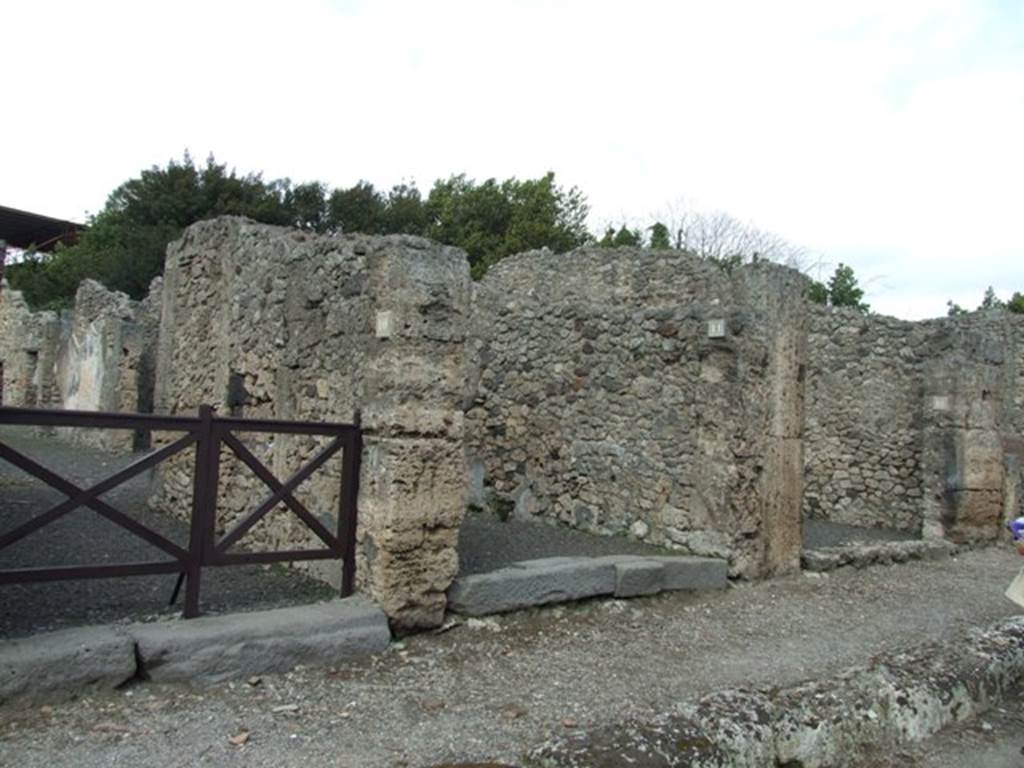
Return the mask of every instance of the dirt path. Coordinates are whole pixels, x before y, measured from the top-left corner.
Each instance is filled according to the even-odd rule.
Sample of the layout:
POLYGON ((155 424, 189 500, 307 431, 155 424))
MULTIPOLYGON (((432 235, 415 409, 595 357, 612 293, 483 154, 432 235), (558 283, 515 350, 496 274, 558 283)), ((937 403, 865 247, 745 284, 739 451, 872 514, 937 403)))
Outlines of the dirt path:
POLYGON ((1019 610, 1001 594, 1020 565, 1015 553, 990 548, 948 560, 840 571, 828 576, 802 576, 730 588, 726 593, 695 596, 676 593, 627 602, 606 600, 469 622, 443 633, 416 636, 371 659, 346 664, 340 658, 335 670, 307 669, 261 679, 256 686, 242 682, 196 690, 148 685, 53 707, 0 710, 0 755, 22 767, 135 765, 358 766, 429 766, 449 761, 496 761, 515 764, 525 749, 567 728, 590 728, 669 711, 678 703, 724 687, 792 684, 865 663, 875 654, 931 641, 954 643, 972 627, 986 626, 1019 610), (249 736, 242 747, 228 741, 244 732, 249 736))

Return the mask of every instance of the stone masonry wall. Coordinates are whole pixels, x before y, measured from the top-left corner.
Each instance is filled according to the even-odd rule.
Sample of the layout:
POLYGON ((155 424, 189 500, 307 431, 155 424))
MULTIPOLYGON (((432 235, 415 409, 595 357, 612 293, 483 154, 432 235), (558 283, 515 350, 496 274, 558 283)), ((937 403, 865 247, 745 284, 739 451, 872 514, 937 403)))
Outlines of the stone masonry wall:
POLYGON ((887 527, 964 542, 999 537, 1003 520, 1021 514, 1020 465, 1024 393, 1024 319, 1001 311, 919 322, 907 322, 876 315, 864 316, 849 310, 814 308, 808 347, 804 510, 807 515, 855 525, 887 527))
POLYGON ((764 575, 798 568, 800 545, 802 387, 799 374, 806 338, 806 280, 794 271, 761 262, 728 273, 712 263, 678 252, 590 249, 557 256, 544 251, 518 255, 496 265, 478 286, 474 301, 475 366, 469 371, 467 397, 467 444, 472 482, 471 500, 523 518, 559 522, 597 533, 626 534, 696 554, 728 557, 735 575, 764 575))
MULTIPOLYGON (((132 302, 125 294, 111 292, 93 280, 85 280, 78 289, 74 309, 66 312, 31 312, 20 293, 5 285, 0 292, 0 360, 3 364, 3 404, 9 406, 133 412, 151 411, 155 351, 159 297, 158 290, 142 303, 132 302)), ((131 450, 145 441, 129 430, 59 430, 59 437, 96 446, 108 450, 131 450)))
POLYGON ((923 403, 923 360, 926 332, 920 324, 855 311, 814 306, 811 313, 806 380, 805 467, 804 512, 809 516, 853 525, 886 527, 920 533, 923 496, 921 467, 923 403))
MULTIPOLYGON (((457 572, 456 540, 464 509, 461 403, 469 290, 468 269, 464 253, 414 237, 317 236, 233 217, 196 224, 168 248, 157 372, 157 412, 192 415, 201 402, 213 405, 220 414, 244 417, 351 423, 362 418, 365 448, 360 488, 358 582, 380 603, 397 627, 433 626, 443 619, 446 589, 457 572)), ((262 497, 264 487, 225 453, 222 457, 219 530, 226 530, 262 497)), ((282 480, 317 448, 307 437, 254 435, 248 445, 282 480)), ((306 547, 316 542, 290 514, 283 511, 253 529, 243 542, 252 549, 306 547)), ((185 457, 162 474, 157 503, 179 514, 187 514, 191 498, 191 459, 185 457)), ((332 461, 298 494, 316 514, 333 514, 338 504, 340 461, 332 461)), ((341 569, 333 562, 317 575, 336 582, 341 569)))
POLYGON ((922 464, 926 492, 922 525, 926 536, 941 536, 958 541, 992 540, 1005 534, 1003 522, 1024 514, 1024 477, 1021 472, 1024 443, 1024 317, 1002 312, 981 312, 962 317, 925 324, 930 333, 930 358, 925 367, 925 437, 922 464))
MULTIPOLYGON (((154 370, 152 362, 156 340, 152 306, 159 303, 158 294, 140 303, 131 300, 123 293, 110 291, 95 281, 85 280, 79 287, 67 331, 61 344, 56 364, 56 375, 62 407, 66 409, 134 413, 151 411, 154 370)), ((75 430, 66 430, 68 438, 112 451, 129 451, 146 443, 145 436, 129 430, 75 430)))
POLYGON ((0 358, 2 381, 2 405, 19 407, 49 407, 59 404, 59 393, 54 373, 54 366, 62 335, 62 325, 59 316, 53 312, 32 312, 19 291, 12 290, 5 280, 0 288, 0 358))

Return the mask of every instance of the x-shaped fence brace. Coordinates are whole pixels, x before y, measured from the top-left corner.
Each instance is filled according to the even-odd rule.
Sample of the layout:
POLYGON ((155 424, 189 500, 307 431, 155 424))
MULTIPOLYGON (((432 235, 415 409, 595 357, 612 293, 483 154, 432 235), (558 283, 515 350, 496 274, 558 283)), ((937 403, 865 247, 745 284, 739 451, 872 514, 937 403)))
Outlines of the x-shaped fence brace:
POLYGON ((354 592, 354 556, 361 441, 361 431, 357 425, 214 418, 211 407, 201 405, 198 418, 0 408, 0 423, 23 425, 185 431, 185 436, 136 460, 123 469, 84 489, 0 441, 0 457, 68 497, 62 502, 0 536, 0 551, 83 506, 88 508, 171 556, 174 560, 100 565, 41 567, 0 570, 0 584, 167 573, 180 574, 170 602, 175 602, 183 581, 187 580, 184 616, 198 616, 200 574, 204 566, 342 558, 342 597, 354 592), (189 545, 186 550, 102 500, 98 497, 192 446, 196 446, 189 545), (214 535, 222 442, 272 493, 217 541, 214 535), (239 440, 234 431, 324 435, 335 438, 283 483, 239 440), (277 505, 285 504, 324 545, 321 549, 250 552, 228 552, 277 505), (300 485, 341 450, 343 454, 337 533, 333 533, 293 494, 300 485))

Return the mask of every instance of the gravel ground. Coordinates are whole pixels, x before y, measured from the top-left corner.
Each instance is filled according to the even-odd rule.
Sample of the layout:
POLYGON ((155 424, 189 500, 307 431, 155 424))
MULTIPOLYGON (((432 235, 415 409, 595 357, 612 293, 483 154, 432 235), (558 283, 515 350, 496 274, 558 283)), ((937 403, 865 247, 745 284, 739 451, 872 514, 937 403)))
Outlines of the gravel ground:
POLYGON ((592 728, 669 711, 675 704, 724 687, 794 684, 868 662, 873 655, 930 641, 954 642, 972 627, 985 626, 1019 611, 1001 594, 1021 564, 1012 550, 983 548, 950 559, 801 576, 735 586, 720 594, 672 593, 631 601, 599 600, 466 622, 444 631, 410 637, 377 656, 324 669, 302 669, 286 674, 198 689, 147 684, 49 707, 0 709, 0 762, 24 767, 200 765, 418 767, 461 761, 494 761, 515 765, 526 749, 567 728, 592 728))

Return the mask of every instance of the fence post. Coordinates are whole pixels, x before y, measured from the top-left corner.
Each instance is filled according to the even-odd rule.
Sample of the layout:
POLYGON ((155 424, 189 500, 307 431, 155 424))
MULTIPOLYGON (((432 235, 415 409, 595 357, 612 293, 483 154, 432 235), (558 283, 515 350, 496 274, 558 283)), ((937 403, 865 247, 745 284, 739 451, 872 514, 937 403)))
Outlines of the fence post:
POLYGON ((356 531, 358 519, 357 504, 362 452, 362 433, 357 416, 355 429, 345 444, 343 460, 341 496, 339 500, 339 535, 341 540, 343 561, 341 597, 347 597, 353 594, 355 587, 355 573, 356 531))
MULTIPOLYGON (((212 407, 205 404, 199 406, 198 440, 196 444, 195 454, 193 500, 190 525, 189 554, 186 570, 187 583, 183 616, 187 619, 199 616, 200 581, 207 537, 206 532, 212 519, 212 512, 210 508, 211 462, 211 452, 215 460, 219 457, 212 427, 212 407)), ((216 487, 213 492, 216 501, 216 487)))

